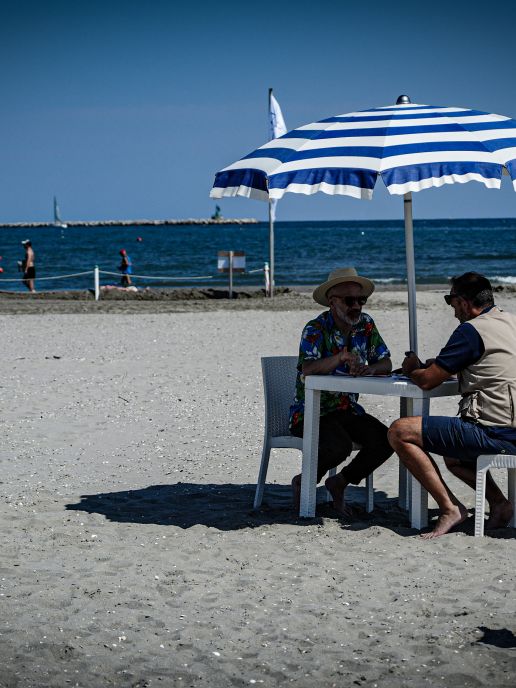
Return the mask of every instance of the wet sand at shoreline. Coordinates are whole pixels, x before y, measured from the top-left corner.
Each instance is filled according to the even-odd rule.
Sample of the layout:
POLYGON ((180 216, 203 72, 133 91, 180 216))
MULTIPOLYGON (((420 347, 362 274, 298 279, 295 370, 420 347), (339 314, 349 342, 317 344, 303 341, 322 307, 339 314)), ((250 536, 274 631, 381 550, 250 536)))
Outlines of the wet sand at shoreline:
MULTIPOLYGON (((312 293, 314 286, 278 287, 274 299, 266 298, 262 288, 236 289, 231 301, 226 290, 221 288, 141 289, 135 292, 118 289, 102 290, 100 300, 95 302, 93 290, 28 293, 0 291, 0 314, 59 313, 142 313, 191 312, 225 310, 264 310, 271 311, 294 310, 307 310, 313 307, 312 293)), ((375 308, 406 307, 407 301, 407 289, 400 285, 380 285, 377 289, 374 298, 375 308)), ((448 290, 447 285, 418 285, 418 307, 425 308, 434 298, 428 294, 445 294, 448 290)), ((512 287, 498 287, 508 295, 514 293, 512 287)))

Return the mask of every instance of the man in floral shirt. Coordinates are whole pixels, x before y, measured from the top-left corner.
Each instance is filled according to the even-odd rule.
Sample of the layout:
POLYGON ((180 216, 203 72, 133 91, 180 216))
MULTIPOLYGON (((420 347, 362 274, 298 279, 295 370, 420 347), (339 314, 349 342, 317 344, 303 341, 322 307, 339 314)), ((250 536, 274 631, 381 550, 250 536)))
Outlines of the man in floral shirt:
MULTIPOLYGON (((351 375, 355 376, 389 374, 392 368, 389 351, 370 316, 362 312, 362 307, 375 289, 372 281, 358 275, 354 268, 341 268, 330 273, 328 280, 315 289, 313 297, 316 302, 330 308, 305 325, 301 338, 295 399, 290 411, 290 428, 293 435, 302 438, 304 414, 304 376, 314 374, 351 375)), ((344 502, 344 493, 348 484, 358 484, 393 454, 387 438, 387 427, 377 419, 367 413, 358 403, 358 395, 325 391, 321 395, 318 466, 318 483, 328 470, 342 463, 351 454, 353 441, 362 446, 355 458, 336 475, 327 479, 325 483, 333 498, 334 507, 344 515, 352 515, 344 502)), ((295 507, 299 505, 301 474, 292 479, 295 507)))

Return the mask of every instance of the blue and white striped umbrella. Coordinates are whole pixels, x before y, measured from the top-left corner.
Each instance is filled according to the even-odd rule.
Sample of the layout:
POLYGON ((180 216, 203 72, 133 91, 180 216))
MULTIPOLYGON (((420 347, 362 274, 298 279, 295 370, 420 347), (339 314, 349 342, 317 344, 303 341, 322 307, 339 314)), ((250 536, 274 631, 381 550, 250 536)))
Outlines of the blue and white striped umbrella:
POLYGON ((240 160, 218 172, 210 196, 214 198, 241 196, 262 200, 280 199, 287 191, 309 195, 319 191, 371 200, 378 175, 382 178, 390 193, 404 195, 405 236, 408 292, 410 348, 417 352, 417 323, 411 192, 453 183, 480 182, 489 188, 500 188, 502 173, 510 175, 516 190, 516 120, 503 116, 470 109, 412 104, 407 96, 400 96, 394 105, 336 116, 297 128, 267 143, 240 160))
POLYGON ((321 192, 370 199, 379 174, 391 194, 401 194, 456 182, 478 181, 490 188, 499 188, 503 169, 507 170, 516 188, 516 121, 507 117, 464 108, 419 105, 408 103, 378 108, 336 116, 297 128, 269 142, 216 174, 211 197, 243 196, 261 200, 280 199, 287 192, 310 194, 321 192))

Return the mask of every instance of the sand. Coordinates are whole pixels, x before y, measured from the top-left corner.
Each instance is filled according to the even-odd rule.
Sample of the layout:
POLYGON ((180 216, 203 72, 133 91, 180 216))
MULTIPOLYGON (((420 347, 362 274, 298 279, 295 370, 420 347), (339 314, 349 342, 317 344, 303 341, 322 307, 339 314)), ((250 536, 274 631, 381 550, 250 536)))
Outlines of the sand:
MULTIPOLYGON (((300 452, 279 449, 273 453, 263 508, 254 513, 252 503, 262 444, 263 420, 260 355, 295 354, 302 325, 319 310, 306 295, 283 296, 272 306, 260 302, 192 302, 173 311, 170 301, 105 303, 22 300, 25 310, 0 303, 4 366, 0 387, 2 406, 1 484, 2 542, 0 553, 0 687, 79 686, 294 686, 442 687, 513 686, 516 672, 515 531, 509 528, 482 539, 473 537, 472 517, 458 531, 431 542, 421 540, 397 505, 397 460, 393 458, 375 473, 375 510, 370 516, 359 510, 364 498, 363 486, 349 490, 358 515, 354 522, 339 519, 329 506, 320 506, 315 520, 300 520, 291 508, 289 481, 300 465, 300 452)), ((421 358, 435 354, 456 324, 439 291, 429 290, 418 295, 421 358)), ((368 306, 399 365, 407 340, 406 295, 393 291, 376 295, 368 306)), ((395 399, 363 397, 365 407, 388 424, 398 416, 395 399)), ((455 414, 455 399, 433 401, 433 413, 455 414)), ((474 494, 451 477, 450 485, 473 508, 474 494)), ((516 296, 503 293, 497 301, 516 313, 516 296)))

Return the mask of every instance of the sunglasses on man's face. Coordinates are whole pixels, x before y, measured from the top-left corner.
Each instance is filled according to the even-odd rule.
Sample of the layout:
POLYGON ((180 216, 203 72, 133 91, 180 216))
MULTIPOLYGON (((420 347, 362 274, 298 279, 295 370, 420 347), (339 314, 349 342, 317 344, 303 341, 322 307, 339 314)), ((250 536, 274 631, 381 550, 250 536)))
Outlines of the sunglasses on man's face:
POLYGON ((460 295, 456 294, 446 294, 445 296, 444 294, 444 299, 447 305, 451 305, 454 298, 460 298, 460 295))
POLYGON ((343 296, 333 295, 333 297, 337 298, 345 303, 347 307, 352 307, 355 303, 360 306, 363 306, 367 301, 367 296, 343 296))

